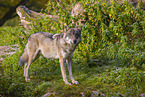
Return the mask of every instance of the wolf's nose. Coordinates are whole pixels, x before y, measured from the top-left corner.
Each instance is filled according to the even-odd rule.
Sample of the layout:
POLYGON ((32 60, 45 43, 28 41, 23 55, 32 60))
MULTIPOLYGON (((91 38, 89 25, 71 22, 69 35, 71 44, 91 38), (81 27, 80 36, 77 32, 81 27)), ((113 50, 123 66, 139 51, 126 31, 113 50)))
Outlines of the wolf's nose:
POLYGON ((73 42, 75 45, 77 41, 75 40, 73 40, 73 42))

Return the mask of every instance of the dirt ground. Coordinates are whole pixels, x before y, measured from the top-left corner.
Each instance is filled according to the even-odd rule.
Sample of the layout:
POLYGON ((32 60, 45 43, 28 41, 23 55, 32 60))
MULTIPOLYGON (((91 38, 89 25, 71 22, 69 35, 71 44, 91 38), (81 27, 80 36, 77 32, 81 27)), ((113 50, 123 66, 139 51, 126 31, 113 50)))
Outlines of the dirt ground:
POLYGON ((0 46, 0 62, 1 64, 4 58, 3 55, 8 55, 6 54, 11 55, 13 54, 17 51, 15 50, 19 50, 18 47, 17 43, 16 45, 12 45, 4 46, 0 46))

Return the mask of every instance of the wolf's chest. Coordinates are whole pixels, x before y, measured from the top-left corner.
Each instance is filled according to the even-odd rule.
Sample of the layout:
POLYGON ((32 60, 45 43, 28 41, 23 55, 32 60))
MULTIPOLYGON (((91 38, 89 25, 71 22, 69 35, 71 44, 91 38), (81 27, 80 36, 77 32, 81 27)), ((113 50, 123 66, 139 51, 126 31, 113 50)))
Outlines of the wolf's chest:
POLYGON ((71 52, 61 51, 61 53, 63 57, 63 58, 67 58, 73 55, 73 52, 71 52))

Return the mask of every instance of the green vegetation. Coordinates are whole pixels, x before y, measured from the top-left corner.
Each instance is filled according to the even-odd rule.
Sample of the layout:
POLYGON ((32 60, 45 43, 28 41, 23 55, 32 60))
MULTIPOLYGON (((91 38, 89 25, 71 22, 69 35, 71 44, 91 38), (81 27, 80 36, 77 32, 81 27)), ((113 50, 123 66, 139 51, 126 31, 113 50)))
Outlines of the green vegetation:
POLYGON ((7 45, 18 44, 18 40, 21 36, 22 38, 21 33, 23 32, 23 28, 17 27, 1 27, 0 32, 0 42, 1 40, 0 46, 7 45))
POLYGON ((50 18, 46 18, 40 19, 40 23, 35 22, 34 27, 28 35, 23 32, 23 28, 18 27, 16 28, 6 27, 2 27, 0 31, 0 35, 2 36, 0 41, 2 41, 0 45, 19 44, 20 51, 10 56, 7 56, 1 65, 2 67, 0 71, 0 94, 7 97, 12 96, 23 96, 25 97, 30 96, 34 97, 36 96, 40 97, 46 93, 52 93, 51 96, 82 96, 81 92, 84 93, 86 97, 92 96, 93 91, 97 91, 97 95, 100 96, 106 95, 107 97, 114 96, 122 96, 126 97, 131 96, 138 96, 145 93, 145 56, 145 12, 142 8, 142 1, 138 2, 137 6, 138 7, 134 8, 132 3, 128 3, 124 0, 124 4, 119 4, 114 0, 110 4, 99 1, 95 2, 90 2, 86 0, 81 1, 84 7, 84 15, 77 16, 73 18, 71 17, 70 12, 72 7, 76 2, 73 1, 69 2, 73 5, 68 5, 64 2, 60 3, 66 10, 62 9, 62 6, 58 6, 55 2, 49 3, 48 1, 47 7, 45 11, 51 14, 55 15, 59 15, 59 23, 54 21, 50 18), (64 24, 66 24, 70 27, 75 27, 75 25, 71 25, 72 19, 76 21, 83 18, 87 19, 82 27, 82 41, 77 48, 73 58, 73 74, 75 79, 79 81, 80 85, 73 85, 71 86, 65 85, 62 79, 60 68, 58 60, 47 59, 42 56, 32 64, 29 69, 29 75, 31 79, 30 83, 25 82, 23 75, 24 68, 18 66, 18 61, 23 51, 25 45, 30 34, 40 31, 43 31, 53 33, 60 33, 60 31, 64 29, 64 24))

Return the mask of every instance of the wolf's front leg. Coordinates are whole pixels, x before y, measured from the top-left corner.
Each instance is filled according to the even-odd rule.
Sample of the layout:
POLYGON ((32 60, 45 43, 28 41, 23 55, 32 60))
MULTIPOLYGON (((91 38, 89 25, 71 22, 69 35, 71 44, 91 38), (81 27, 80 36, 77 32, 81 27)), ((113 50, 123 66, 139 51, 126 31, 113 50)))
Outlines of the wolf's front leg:
POLYGON ((70 85, 72 84, 68 82, 67 79, 65 68, 65 63, 63 58, 60 58, 59 60, 61 68, 61 74, 62 72, 63 82, 64 80, 65 84, 70 85))
POLYGON ((68 65, 69 75, 70 78, 73 84, 79 84, 79 82, 77 81, 75 81, 74 77, 73 79, 72 70, 72 65, 71 67, 72 61, 72 57, 71 57, 66 60, 66 61, 68 65))

